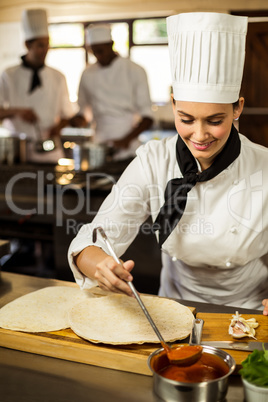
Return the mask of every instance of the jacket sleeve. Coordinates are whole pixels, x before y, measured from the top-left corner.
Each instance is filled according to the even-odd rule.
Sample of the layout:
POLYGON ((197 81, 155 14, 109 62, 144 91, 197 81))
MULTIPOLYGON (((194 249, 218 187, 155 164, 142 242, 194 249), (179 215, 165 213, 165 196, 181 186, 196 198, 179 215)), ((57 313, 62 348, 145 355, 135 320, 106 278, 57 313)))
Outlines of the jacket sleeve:
POLYGON ((145 70, 140 66, 134 64, 132 71, 133 86, 133 90, 135 102, 135 106, 138 113, 143 117, 149 117, 153 119, 152 105, 149 88, 147 76, 145 70))
POLYGON ((5 71, 1 74, 0 79, 0 107, 2 108, 9 104, 9 92, 7 82, 7 75, 5 71))
MULTIPOLYGON (((92 223, 83 225, 77 235, 73 240, 69 248, 68 255, 68 260, 76 281, 81 288, 93 287, 96 283, 82 274, 74 263, 73 258, 86 247, 93 244, 92 238, 93 228, 100 226, 103 228, 113 246, 115 251, 118 256, 122 255, 133 241, 137 235, 140 227, 150 214, 149 207, 149 191, 142 165, 137 157, 131 163, 122 175, 118 182, 114 185, 111 192, 104 201, 99 210, 92 223)), ((95 245, 99 246, 108 254, 110 254, 100 236, 99 236, 95 245)))
POLYGON ((62 76, 61 83, 61 93, 62 103, 61 101, 62 108, 62 112, 61 110, 62 116, 60 117, 65 118, 71 118, 74 114, 76 111, 76 110, 74 106, 71 102, 70 100, 69 93, 65 76, 62 76))

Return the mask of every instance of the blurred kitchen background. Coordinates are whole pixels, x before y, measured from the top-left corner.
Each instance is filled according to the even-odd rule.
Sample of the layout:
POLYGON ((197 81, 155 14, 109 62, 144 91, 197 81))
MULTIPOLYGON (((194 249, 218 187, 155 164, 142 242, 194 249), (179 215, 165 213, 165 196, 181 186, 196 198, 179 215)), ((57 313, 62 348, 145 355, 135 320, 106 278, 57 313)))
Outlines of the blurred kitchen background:
MULTIPOLYGON (((165 19, 168 15, 192 11, 211 11, 250 16, 242 94, 246 99, 244 112, 239 122, 240 131, 257 143, 268 147, 268 0, 228 0, 224 2, 216 0, 167 0, 163 1, 149 0, 138 1, 120 0, 69 1, 57 0, 35 2, 24 0, 0 0, 0 73, 7 67, 18 64, 25 51, 21 29, 21 14, 24 8, 44 8, 48 11, 50 40, 50 48, 45 64, 60 70, 66 77, 71 100, 75 105, 80 77, 87 64, 94 62, 93 56, 88 54, 85 48, 84 29, 90 22, 111 22, 115 50, 144 67, 147 73, 154 115, 154 124, 151 130, 140 135, 141 144, 153 138, 157 139, 176 134, 170 101, 171 83, 165 19)), ((2 132, 0 123, 0 239, 11 241, 12 251, 1 259, 2 270, 73 281, 66 257, 68 246, 81 224, 91 221, 99 206, 130 160, 114 161, 108 153, 101 162, 94 166, 90 160, 90 140, 93 133, 91 128, 77 129, 68 127, 62 130, 62 141, 67 158, 56 166, 27 164, 23 156, 24 138, 7 140, 2 132), (28 240, 31 249, 23 250, 21 239, 28 240), (8 199, 7 187, 12 194, 12 199, 8 199), (22 178, 17 177, 21 173, 25 173, 22 178)), ((160 252, 152 233, 142 230, 123 258, 132 258, 136 260, 135 283, 141 292, 157 293, 161 266, 160 252)))

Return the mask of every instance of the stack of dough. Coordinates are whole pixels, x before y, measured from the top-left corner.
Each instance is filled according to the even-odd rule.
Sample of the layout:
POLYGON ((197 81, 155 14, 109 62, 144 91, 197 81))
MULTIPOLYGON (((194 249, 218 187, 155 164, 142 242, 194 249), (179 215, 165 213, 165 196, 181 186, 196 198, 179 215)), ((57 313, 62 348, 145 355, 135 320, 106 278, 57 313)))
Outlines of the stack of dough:
POLYGON ((59 330, 69 328, 68 312, 74 304, 83 300, 86 301, 88 297, 93 297, 90 293, 82 291, 78 288, 67 287, 63 286, 56 286, 54 287, 47 287, 30 293, 20 297, 9 303, 0 309, 0 327, 12 330, 26 332, 46 332, 59 330))
MULTIPOLYGON (((75 305, 69 312, 69 318, 70 326, 75 333, 81 337, 95 343, 122 344, 129 344, 134 343, 138 344, 147 343, 159 343, 159 340, 144 314, 136 299, 127 296, 115 294, 97 299, 88 300, 75 305)), ((190 310, 186 307, 172 300, 158 297, 146 296, 142 296, 142 300, 164 339, 169 342, 185 338, 190 334, 194 317, 190 310)))

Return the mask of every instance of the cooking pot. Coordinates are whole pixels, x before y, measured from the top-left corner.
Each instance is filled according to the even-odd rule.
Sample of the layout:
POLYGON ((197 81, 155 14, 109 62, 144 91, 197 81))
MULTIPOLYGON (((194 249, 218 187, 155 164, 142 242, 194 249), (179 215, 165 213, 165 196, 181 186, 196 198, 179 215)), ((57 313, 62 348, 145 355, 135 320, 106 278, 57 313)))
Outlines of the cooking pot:
POLYGON ((88 170, 95 169, 101 167, 106 163, 107 149, 106 145, 101 144, 97 144, 90 142, 85 142, 81 145, 76 144, 72 150, 72 154, 74 161, 75 170, 88 170))
POLYGON ((0 164, 6 164, 11 165, 15 163, 26 162, 26 146, 27 138, 25 134, 12 133, 7 130, 2 128, 0 131, 0 164))
MULTIPOLYGON (((198 362, 187 367, 178 367, 171 365, 164 348, 158 349, 151 354, 148 359, 148 364, 153 374, 153 388, 156 395, 164 401, 171 402, 216 402, 225 401, 225 397, 228 389, 228 377, 234 372, 236 365, 232 356, 220 349, 208 346, 203 346, 202 356, 198 362)), ((196 318, 193 322, 192 330, 190 336, 189 345, 200 344, 201 340, 204 321, 196 318)), ((174 345, 171 347, 182 347, 186 344, 174 345)))
POLYGON ((200 382, 183 382, 175 381, 164 377, 158 372, 165 367, 169 365, 169 361, 163 348, 154 351, 148 358, 148 363, 149 367, 153 373, 153 389, 155 393, 161 400, 169 402, 211 402, 224 401, 228 388, 228 377, 234 372, 236 365, 234 360, 231 355, 220 349, 203 345, 203 352, 217 356, 221 359, 228 365, 229 371, 223 376, 213 380, 200 382))

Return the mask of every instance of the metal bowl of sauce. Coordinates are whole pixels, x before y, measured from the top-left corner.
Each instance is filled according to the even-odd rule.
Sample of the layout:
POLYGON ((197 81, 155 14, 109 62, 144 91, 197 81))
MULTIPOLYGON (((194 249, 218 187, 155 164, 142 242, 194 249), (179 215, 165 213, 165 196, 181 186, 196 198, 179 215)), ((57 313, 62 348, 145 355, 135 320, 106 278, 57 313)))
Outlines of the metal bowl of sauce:
POLYGON ((171 402, 216 402, 224 401, 228 388, 228 377, 234 372, 236 365, 234 360, 231 355, 220 349, 203 345, 203 352, 201 358, 195 363, 189 366, 182 367, 182 366, 171 365, 164 349, 162 348, 155 351, 149 356, 148 361, 149 367, 153 373, 153 386, 154 392, 161 400, 171 402))

